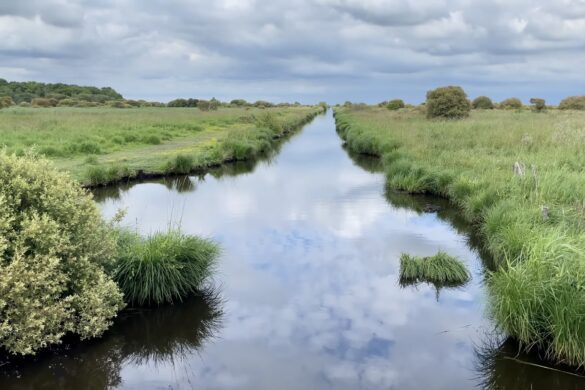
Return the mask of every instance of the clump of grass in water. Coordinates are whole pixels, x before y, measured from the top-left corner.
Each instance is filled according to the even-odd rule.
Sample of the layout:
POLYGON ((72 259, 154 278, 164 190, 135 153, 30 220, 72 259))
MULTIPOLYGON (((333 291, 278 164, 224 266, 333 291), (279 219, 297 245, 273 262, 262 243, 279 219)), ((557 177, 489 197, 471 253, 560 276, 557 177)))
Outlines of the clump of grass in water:
POLYGON ((202 288, 204 282, 212 275, 219 253, 219 247, 212 241, 197 237, 183 234, 179 230, 173 229, 166 232, 159 232, 143 238, 137 233, 124 230, 119 233, 119 255, 114 273, 114 278, 124 293, 126 301, 134 305, 164 304, 179 301, 202 288))
POLYGON ((417 257, 406 254, 402 254, 400 260, 400 284, 407 285, 420 282, 426 282, 434 284, 436 286, 460 286, 465 284, 471 279, 471 275, 463 263, 458 259, 449 255, 445 252, 439 251, 436 255, 428 257, 417 257))

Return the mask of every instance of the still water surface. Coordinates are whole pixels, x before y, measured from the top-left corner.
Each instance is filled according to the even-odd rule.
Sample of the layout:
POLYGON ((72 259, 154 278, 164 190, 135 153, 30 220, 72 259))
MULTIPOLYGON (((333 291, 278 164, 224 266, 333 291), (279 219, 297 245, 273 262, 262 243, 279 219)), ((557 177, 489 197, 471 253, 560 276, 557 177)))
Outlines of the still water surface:
POLYGON ((494 341, 492 324, 485 317, 484 263, 472 244, 466 226, 444 201, 384 191, 384 178, 375 159, 352 156, 344 150, 334 130, 333 117, 329 114, 319 117, 284 144, 277 156, 252 164, 231 166, 200 177, 177 178, 105 189, 95 193, 105 216, 112 217, 120 207, 128 210, 124 224, 148 234, 179 222, 184 232, 210 237, 220 242, 223 252, 214 283, 216 290, 178 305, 151 310, 128 310, 122 313, 114 326, 103 338, 84 344, 73 343, 54 353, 43 354, 33 362, 5 363, 0 378, 0 389, 84 389, 88 388, 161 389, 470 389, 576 389, 585 387, 580 378, 516 362, 513 358, 530 361, 529 357, 516 355, 515 346, 494 341), (402 251, 417 255, 432 255, 441 249, 462 259, 472 270, 473 280, 461 289, 440 289, 424 284, 402 288, 398 284, 399 258, 402 251), (428 204, 441 207, 438 212, 423 212, 428 204))

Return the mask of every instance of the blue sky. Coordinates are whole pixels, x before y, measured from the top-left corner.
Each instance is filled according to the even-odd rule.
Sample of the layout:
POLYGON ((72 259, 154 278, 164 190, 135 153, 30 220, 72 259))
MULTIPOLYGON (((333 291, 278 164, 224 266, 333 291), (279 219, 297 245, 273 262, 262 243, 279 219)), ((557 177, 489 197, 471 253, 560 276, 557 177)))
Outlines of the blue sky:
POLYGON ((554 104, 567 95, 585 94, 585 0, 494 0, 274 0, 270 1, 248 0, 25 0, 15 1, 1 0, 0 6, 0 77, 10 80, 33 80, 115 87, 126 97, 166 101, 176 97, 215 97, 225 100, 235 99, 316 102, 322 100, 335 103, 347 100, 373 102, 399 97, 414 103, 423 101, 426 90, 442 85, 456 84, 463 86, 471 97, 485 94, 497 100, 512 96, 527 100, 531 97, 542 97, 554 104))

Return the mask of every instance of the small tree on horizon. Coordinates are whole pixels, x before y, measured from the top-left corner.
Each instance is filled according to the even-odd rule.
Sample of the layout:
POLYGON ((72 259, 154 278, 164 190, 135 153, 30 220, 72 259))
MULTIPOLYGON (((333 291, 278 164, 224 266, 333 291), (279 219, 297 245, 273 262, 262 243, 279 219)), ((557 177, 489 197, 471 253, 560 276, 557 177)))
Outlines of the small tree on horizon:
POLYGON ((427 118, 459 119, 468 117, 471 109, 471 105, 464 90, 458 86, 444 86, 427 92, 426 108, 427 110, 427 118))

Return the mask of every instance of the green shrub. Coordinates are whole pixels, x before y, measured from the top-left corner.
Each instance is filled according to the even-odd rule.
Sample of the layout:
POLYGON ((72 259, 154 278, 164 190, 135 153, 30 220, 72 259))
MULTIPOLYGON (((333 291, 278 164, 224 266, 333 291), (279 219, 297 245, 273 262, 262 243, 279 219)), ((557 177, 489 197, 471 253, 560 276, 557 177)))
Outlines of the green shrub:
POLYGON ((54 99, 42 98, 36 98, 32 99, 31 104, 34 107, 54 107, 57 105, 58 101, 54 99))
POLYGON ((470 103, 463 89, 457 86, 448 86, 446 87, 441 87, 427 92, 426 108, 427 110, 427 117, 430 118, 457 119, 467 117, 470 111, 470 103))
POLYGON ((530 102, 533 106, 533 111, 537 112, 541 112, 545 111, 546 107, 546 103, 544 99, 538 98, 532 98, 531 97, 530 102))
POLYGON ((4 97, 0 97, 0 109, 2 108, 6 108, 14 105, 15 104, 11 96, 2 96, 4 97))
POLYGON ((472 108, 475 109, 493 109, 494 107, 492 100, 489 97, 485 96, 480 96, 476 98, 475 98, 472 103, 472 108))
POLYGON ((499 107, 503 109, 520 109, 524 106, 523 105, 520 99, 516 98, 509 98, 502 101, 499 105, 499 107))
POLYGON ((559 109, 568 110, 566 109, 577 110, 585 110, 585 96, 572 96, 566 98, 561 101, 559 105, 559 109))
POLYGON ((85 339, 101 335, 110 325, 112 319, 123 306, 122 295, 115 283, 106 274, 104 268, 112 268, 116 246, 109 227, 102 220, 98 209, 90 197, 64 174, 57 172, 49 162, 34 156, 17 157, 0 152, 0 269, 0 345, 13 354, 33 354, 38 350, 49 345, 58 343, 65 334, 71 332, 85 339))
POLYGON ((158 136, 154 135, 148 135, 143 138, 143 142, 147 144, 156 145, 157 145, 161 144, 161 140, 158 136))
POLYGON ((117 262, 114 272, 114 277, 124 294, 127 301, 137 305, 160 304, 180 301, 203 287, 203 283, 211 276, 220 250, 216 244, 208 240, 183 234, 176 230, 171 230, 165 233, 156 233, 144 238, 137 234, 127 231, 121 231, 119 237, 119 253, 117 262))
POLYGON ((405 104, 403 100, 399 99, 393 99, 395 100, 391 100, 386 104, 386 108, 390 110, 397 110, 405 107, 405 104))

